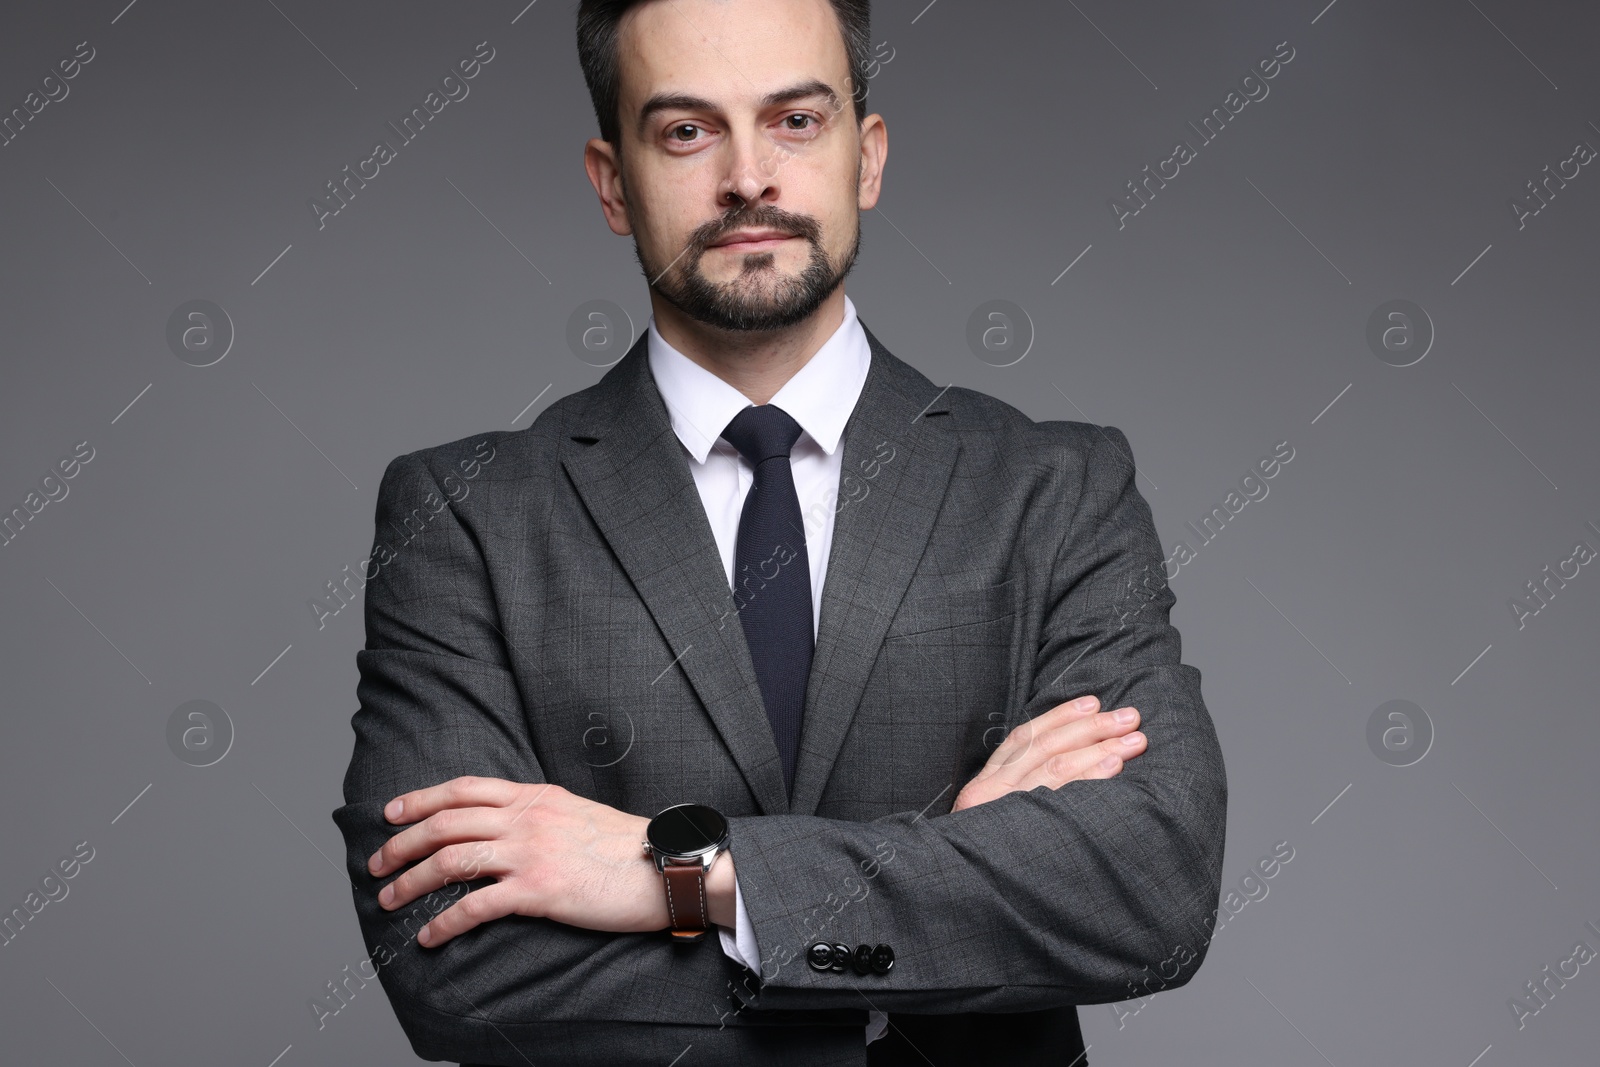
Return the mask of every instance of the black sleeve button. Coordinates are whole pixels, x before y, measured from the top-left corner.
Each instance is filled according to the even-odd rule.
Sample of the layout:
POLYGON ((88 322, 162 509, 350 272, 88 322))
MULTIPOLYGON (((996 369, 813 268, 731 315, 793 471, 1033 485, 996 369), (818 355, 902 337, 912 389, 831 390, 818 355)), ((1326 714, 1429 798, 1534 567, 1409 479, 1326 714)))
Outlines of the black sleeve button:
POLYGON ((879 975, 886 975, 893 968, 895 956, 892 948, 889 944, 880 943, 871 951, 870 962, 871 971, 879 975))
POLYGON ((811 944, 807 951, 807 960, 811 968, 818 971, 826 971, 832 969, 834 962, 834 947, 828 943, 820 941, 811 944))
POLYGON ((852 958, 852 951, 848 945, 841 943, 834 943, 832 947, 833 955, 832 970, 841 973, 849 966, 852 958))
POLYGON ((856 974, 863 976, 871 973, 871 959, 873 948, 866 944, 859 944, 852 954, 851 964, 856 974))

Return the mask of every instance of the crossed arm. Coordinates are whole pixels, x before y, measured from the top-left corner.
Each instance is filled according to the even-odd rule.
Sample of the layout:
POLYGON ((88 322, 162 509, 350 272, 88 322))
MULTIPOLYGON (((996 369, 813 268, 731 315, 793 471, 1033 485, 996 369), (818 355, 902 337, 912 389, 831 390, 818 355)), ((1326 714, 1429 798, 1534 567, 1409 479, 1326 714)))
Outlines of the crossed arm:
MULTIPOLYGON (((884 864, 868 896, 827 916, 829 935, 844 942, 892 940, 901 962, 872 995, 884 1011, 1003 1011, 1127 999, 1159 968, 1167 986, 1185 982, 1205 952, 1220 879, 1225 784, 1215 734, 1200 698, 1197 671, 1180 663, 1178 635, 1166 620, 1172 593, 1163 584, 1130 622, 1116 611, 1127 578, 1162 560, 1147 506, 1134 488, 1125 437, 1109 427, 1087 450, 1084 493, 1062 531, 1024 725, 1016 728, 960 793, 951 814, 927 818, 909 811, 861 824, 806 816, 732 817, 743 896, 764 953, 758 1008, 800 1012, 863 1008, 858 994, 793 962, 812 938, 817 908, 886 843, 896 861, 884 864), (1115 710, 1138 707, 1133 723, 1078 701, 1089 692, 1115 710), (973 939, 975 915, 989 936, 973 939)), ((521 704, 493 618, 475 542, 446 510, 414 547, 420 555, 369 587, 356 748, 337 821, 345 833, 357 910, 370 943, 400 941, 380 974, 417 1049, 460 1059, 510 1028, 607 1020, 682 1024, 684 986, 717 993, 735 969, 717 953, 675 958, 652 933, 668 926, 660 878, 639 850, 646 821, 545 782, 521 719, 521 704), (464 606, 449 626, 418 609, 435 595, 464 606), (410 866, 378 894, 381 879, 410 866)), ((408 513, 437 483, 419 456, 392 463, 380 490, 379 517, 408 513)), ((711 870, 712 920, 732 925, 732 852, 711 870)))
MULTIPOLYGON (((497 883, 473 892, 418 929, 417 942, 432 949, 483 923, 510 915, 538 916, 585 929, 621 933, 650 932, 670 927, 662 880, 640 847, 649 820, 596 802, 553 784, 522 784, 501 779, 465 776, 396 797, 384 807, 389 823, 409 826, 389 839, 367 860, 369 873, 380 878, 419 860, 378 892, 379 905, 391 913, 447 885, 492 875, 497 883)), ((1019 790, 1060 787, 1068 781, 1111 778, 1144 749, 1147 740, 1135 729, 1139 713, 1133 707, 1098 713, 1098 698, 1088 696, 1061 704, 1012 731, 957 797, 953 810, 962 810, 1019 790)), ((732 851, 721 856, 707 875, 708 914, 716 925, 733 927, 735 865, 732 851)))

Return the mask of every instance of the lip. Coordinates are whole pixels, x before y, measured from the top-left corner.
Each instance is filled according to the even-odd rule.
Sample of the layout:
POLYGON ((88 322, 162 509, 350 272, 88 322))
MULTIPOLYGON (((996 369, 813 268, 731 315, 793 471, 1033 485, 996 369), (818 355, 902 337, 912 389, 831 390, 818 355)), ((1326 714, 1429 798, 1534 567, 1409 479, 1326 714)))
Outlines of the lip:
POLYGON ((747 232, 730 235, 711 245, 712 248, 722 248, 738 252, 751 252, 776 247, 785 241, 793 239, 792 235, 774 231, 747 231, 747 232))

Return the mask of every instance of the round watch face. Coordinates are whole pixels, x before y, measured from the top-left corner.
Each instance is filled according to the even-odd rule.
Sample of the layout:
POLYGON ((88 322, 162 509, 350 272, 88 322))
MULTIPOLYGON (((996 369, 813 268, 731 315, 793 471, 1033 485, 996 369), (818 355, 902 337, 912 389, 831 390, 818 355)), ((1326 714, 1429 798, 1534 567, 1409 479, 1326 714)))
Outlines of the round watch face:
POLYGON ((652 819, 647 828, 648 841, 657 851, 670 855, 684 856, 702 852, 718 844, 727 833, 727 822, 721 814, 711 807, 695 804, 682 804, 665 810, 652 819))

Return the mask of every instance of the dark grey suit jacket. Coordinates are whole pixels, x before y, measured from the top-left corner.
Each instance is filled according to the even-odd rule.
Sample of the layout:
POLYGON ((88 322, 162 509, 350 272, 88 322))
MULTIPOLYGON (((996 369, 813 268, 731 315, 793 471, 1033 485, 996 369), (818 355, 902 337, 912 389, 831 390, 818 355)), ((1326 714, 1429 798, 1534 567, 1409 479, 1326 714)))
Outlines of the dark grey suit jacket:
POLYGON ((1195 667, 1182 664, 1158 538, 1121 431, 1079 422, 1038 422, 975 390, 938 387, 869 334, 872 366, 843 438, 843 475, 791 802, 711 527, 647 363, 644 337, 596 385, 553 403, 526 431, 490 433, 397 457, 379 487, 352 759, 334 819, 345 837, 358 920, 391 1003, 418 1056, 490 1064, 667 1064, 692 1045, 681 1064, 867 1064, 866 1011, 887 1010, 897 1035, 925 1035, 933 1063, 959 1062, 936 1036, 952 1024, 992 1050, 1040 1046, 1037 1062, 1068 1064, 1082 1050, 1073 1006, 1127 1000, 1187 982, 1203 957, 1217 909, 1227 796, 1222 758, 1195 667), (682 801, 711 804, 729 816, 737 877, 763 959, 759 977, 728 957, 714 939, 674 947, 665 933, 609 935, 532 917, 502 917, 431 951, 414 942, 426 919, 492 878, 455 885, 393 915, 380 909, 365 860, 393 833, 380 810, 394 795, 466 774, 550 783, 641 816, 682 801), (1092 692, 1106 709, 1136 705, 1150 745, 1115 778, 1021 791, 954 814, 950 805, 1009 729, 1065 700, 1092 692), (818 972, 806 964, 805 947, 816 940, 891 945, 897 960, 888 975, 818 972))

